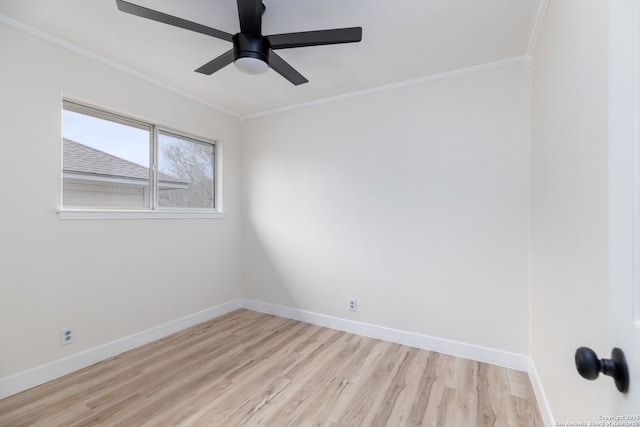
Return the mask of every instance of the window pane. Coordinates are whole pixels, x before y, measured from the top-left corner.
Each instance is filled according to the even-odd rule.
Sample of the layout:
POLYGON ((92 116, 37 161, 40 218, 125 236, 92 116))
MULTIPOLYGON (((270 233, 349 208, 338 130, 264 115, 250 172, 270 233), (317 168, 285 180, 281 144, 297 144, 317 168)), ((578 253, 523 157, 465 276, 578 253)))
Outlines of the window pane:
POLYGON ((98 111, 65 103, 63 114, 63 207, 115 208, 150 208, 150 173, 149 169, 150 147, 150 129, 146 126, 128 122, 98 111))
POLYGON ((158 207, 189 208, 214 208, 214 166, 215 146, 209 143, 201 142, 188 138, 160 131, 158 138, 158 207))

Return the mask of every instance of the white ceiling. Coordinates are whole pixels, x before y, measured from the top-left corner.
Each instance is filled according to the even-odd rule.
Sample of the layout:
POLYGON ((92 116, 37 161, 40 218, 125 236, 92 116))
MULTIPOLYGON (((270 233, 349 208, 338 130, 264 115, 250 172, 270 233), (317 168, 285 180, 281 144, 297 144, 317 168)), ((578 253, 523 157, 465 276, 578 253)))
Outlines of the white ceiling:
MULTIPOLYGON (((363 39, 360 43, 279 50, 279 54, 308 79, 310 83, 295 86, 273 71, 257 76, 245 75, 230 65, 208 77, 193 70, 232 48, 231 43, 117 11, 115 0, 1 0, 0 13, 10 20, 92 53, 187 93, 208 103, 244 116, 370 89, 526 55, 541 0, 264 0, 266 11, 263 17, 263 34, 270 34, 358 26, 363 27, 363 39)), ((236 2, 231 0, 127 0, 133 3, 174 15, 234 34, 239 31, 236 2)))

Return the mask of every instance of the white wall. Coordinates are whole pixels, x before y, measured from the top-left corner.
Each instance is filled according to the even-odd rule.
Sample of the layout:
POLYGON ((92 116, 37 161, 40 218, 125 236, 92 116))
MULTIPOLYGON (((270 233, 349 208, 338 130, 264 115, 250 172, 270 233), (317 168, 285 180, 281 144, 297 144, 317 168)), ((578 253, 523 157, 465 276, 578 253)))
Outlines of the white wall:
POLYGON ((534 54, 532 79, 532 357, 556 421, 595 421, 598 415, 608 415, 609 394, 613 391, 613 383, 605 378, 589 383, 578 375, 574 366, 574 351, 584 345, 591 347, 602 357, 610 355, 609 331, 608 272, 607 112, 608 100, 607 75, 607 2, 599 0, 564 0, 550 2, 534 54))
POLYGON ((0 23, 0 86, 3 139, 0 174, 3 183, 0 249, 0 379, 241 297, 520 354, 529 354, 529 302, 531 306, 531 355, 557 421, 587 420, 608 412, 609 381, 586 382, 576 374, 572 358, 576 347, 587 344, 603 355, 608 352, 607 189, 606 4, 596 0, 551 2, 534 54, 531 87, 527 65, 520 63, 248 120, 242 128, 236 119, 0 23), (54 212, 60 201, 61 111, 62 93, 224 143, 225 218, 220 220, 162 220, 62 221, 54 212), (58 341, 59 327, 75 325, 78 342, 62 348, 58 341), (358 297, 358 312, 346 311, 348 297, 358 297), (531 295, 529 299, 529 235, 531 230, 531 295))
POLYGON ((244 194, 247 218, 244 224, 244 296, 252 299, 525 355, 528 351, 529 207, 529 75, 525 64, 516 64, 249 120, 243 128, 244 194), (348 297, 358 298, 358 312, 347 312, 348 297))
POLYGON ((1 205, 0 272, 0 379, 197 312, 239 297, 241 293, 239 193, 239 151, 240 123, 234 118, 32 36, 0 23, 0 122, 2 126, 2 154, 0 158, 1 205), (225 218, 212 220, 61 220, 56 213, 61 193, 61 103, 63 93, 186 132, 223 141, 225 167, 224 186, 225 218), (63 347, 59 346, 59 328, 71 325, 76 327, 76 343, 63 347))

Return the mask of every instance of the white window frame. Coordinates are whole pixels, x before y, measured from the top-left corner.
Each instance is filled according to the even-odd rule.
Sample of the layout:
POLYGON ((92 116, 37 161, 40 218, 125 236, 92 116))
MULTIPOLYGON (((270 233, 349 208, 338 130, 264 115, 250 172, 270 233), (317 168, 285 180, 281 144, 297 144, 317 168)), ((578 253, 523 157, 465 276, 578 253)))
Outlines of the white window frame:
MULTIPOLYGON (((224 214, 222 202, 222 167, 223 145, 220 140, 213 140, 170 128, 90 105, 71 99, 64 98, 61 105, 64 110, 67 105, 71 106, 70 110, 100 118, 104 118, 124 124, 136 127, 147 127, 150 132, 150 182, 150 207, 140 209, 114 208, 86 208, 66 207, 62 204, 64 187, 62 169, 61 174, 60 206, 56 211, 61 219, 171 219, 208 219, 223 218, 224 214), (158 139, 159 131, 195 142, 213 145, 214 152, 214 208, 174 208, 158 206, 157 183, 157 161, 158 139)), ((62 152, 62 137, 61 140, 61 154, 62 152)))

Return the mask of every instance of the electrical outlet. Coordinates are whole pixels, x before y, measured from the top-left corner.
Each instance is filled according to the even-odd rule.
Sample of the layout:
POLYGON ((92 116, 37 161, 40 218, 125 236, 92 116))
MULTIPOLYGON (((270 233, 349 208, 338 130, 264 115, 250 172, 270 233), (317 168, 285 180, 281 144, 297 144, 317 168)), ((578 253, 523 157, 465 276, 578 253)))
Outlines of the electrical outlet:
POLYGON ((348 301, 348 307, 349 311, 353 311, 355 312, 357 308, 357 299, 355 298, 349 298, 348 301))
POLYGON ((75 340, 75 331, 73 327, 69 327, 67 328, 62 328, 60 331, 60 345, 66 345, 74 342, 75 340))

